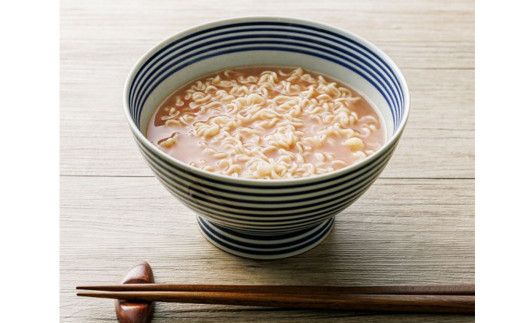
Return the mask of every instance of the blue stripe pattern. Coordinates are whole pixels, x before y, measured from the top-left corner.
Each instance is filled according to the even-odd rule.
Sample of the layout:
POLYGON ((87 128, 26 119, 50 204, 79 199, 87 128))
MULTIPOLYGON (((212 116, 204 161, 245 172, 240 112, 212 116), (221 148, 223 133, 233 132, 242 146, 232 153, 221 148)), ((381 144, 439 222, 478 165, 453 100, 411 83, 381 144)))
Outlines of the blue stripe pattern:
POLYGON ((207 239, 221 249, 240 256, 258 259, 276 259, 295 255, 310 249, 320 243, 333 228, 334 217, 358 199, 378 177, 391 157, 401 136, 408 107, 408 95, 405 81, 386 56, 372 46, 353 36, 312 23, 288 19, 249 18, 236 22, 221 22, 178 37, 158 47, 138 66, 127 84, 126 109, 140 152, 162 184, 185 205, 196 212, 200 230, 207 239), (369 83, 387 103, 391 117, 387 121, 393 128, 393 136, 381 149, 361 163, 326 175, 291 181, 274 181, 261 182, 210 174, 183 164, 164 154, 140 133, 141 115, 146 102, 153 91, 167 79, 198 62, 225 55, 255 51, 261 56, 264 52, 279 52, 285 55, 300 54, 319 60, 325 60, 358 75, 369 83))
POLYGON ((180 70, 202 60, 234 52, 255 51, 279 51, 294 52, 321 58, 342 66, 358 74, 372 84, 383 96, 391 109, 394 126, 395 130, 401 121, 404 104, 404 96, 402 87, 394 71, 379 57, 372 51, 355 40, 337 33, 311 26, 278 22, 251 22, 249 23, 232 24, 207 29, 184 37, 169 44, 152 55, 148 60, 138 71, 130 87, 129 99, 131 112, 135 123, 139 124, 142 108, 150 94, 160 83, 180 70), (269 25, 270 28, 259 28, 263 25, 269 25), (225 29, 218 33, 213 31, 225 29), (250 33, 262 32, 260 35, 250 33), (234 35, 227 37, 220 37, 224 35, 234 35), (209 47, 199 50, 200 47, 209 47), (250 27, 245 29, 240 27, 250 27))

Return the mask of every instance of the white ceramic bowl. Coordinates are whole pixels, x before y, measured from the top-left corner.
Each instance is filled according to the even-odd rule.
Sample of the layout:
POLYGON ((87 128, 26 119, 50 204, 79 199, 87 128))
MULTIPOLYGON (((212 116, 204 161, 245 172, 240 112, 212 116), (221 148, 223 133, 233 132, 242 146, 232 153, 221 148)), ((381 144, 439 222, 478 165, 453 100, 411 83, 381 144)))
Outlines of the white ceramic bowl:
POLYGON ((261 259, 272 259, 292 256, 308 250, 320 243, 331 230, 335 216, 359 198, 375 180, 389 160, 403 131, 409 112, 409 93, 404 77, 387 55, 370 43, 348 32, 314 22, 285 18, 254 17, 220 21, 196 27, 175 35, 153 48, 140 59, 131 72, 126 84, 124 96, 124 107, 132 132, 145 159, 164 186, 176 197, 195 212, 202 232, 212 243, 224 250, 239 256, 261 259), (360 163, 326 174, 304 178, 285 180, 259 180, 236 178, 210 173, 190 166, 164 153, 145 138, 147 123, 157 106, 174 90, 189 81, 219 70, 247 65, 298 66, 327 75, 342 81, 363 95, 378 109, 386 127, 387 140, 383 147, 360 163))

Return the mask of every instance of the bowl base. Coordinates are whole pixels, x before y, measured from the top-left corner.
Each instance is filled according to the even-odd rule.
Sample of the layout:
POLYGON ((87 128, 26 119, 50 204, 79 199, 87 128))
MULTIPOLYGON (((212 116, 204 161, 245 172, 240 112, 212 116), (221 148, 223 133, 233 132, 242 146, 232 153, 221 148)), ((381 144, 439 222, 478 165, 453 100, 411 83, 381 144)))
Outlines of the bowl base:
POLYGON ((201 217, 197 217, 200 229, 207 240, 217 247, 231 254, 245 258, 265 260, 286 258, 303 253, 319 245, 328 235, 331 231, 334 223, 334 218, 329 219, 314 226, 295 231, 286 231, 275 233, 260 231, 251 231, 225 227, 209 221, 201 217))

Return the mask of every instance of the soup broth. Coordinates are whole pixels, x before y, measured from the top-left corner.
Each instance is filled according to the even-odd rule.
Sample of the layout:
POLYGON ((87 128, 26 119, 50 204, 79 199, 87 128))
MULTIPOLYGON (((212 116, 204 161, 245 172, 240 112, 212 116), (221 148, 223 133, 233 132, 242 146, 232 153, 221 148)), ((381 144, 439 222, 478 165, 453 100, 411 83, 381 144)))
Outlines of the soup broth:
POLYGON ((346 85, 322 75, 299 68, 261 67, 246 67, 218 72, 194 81, 172 93, 158 108, 149 122, 146 134, 148 139, 169 155, 192 166, 211 172, 238 177, 261 179, 283 179, 304 177, 327 173, 359 162, 381 147, 385 140, 385 131, 378 113, 362 96, 346 85))

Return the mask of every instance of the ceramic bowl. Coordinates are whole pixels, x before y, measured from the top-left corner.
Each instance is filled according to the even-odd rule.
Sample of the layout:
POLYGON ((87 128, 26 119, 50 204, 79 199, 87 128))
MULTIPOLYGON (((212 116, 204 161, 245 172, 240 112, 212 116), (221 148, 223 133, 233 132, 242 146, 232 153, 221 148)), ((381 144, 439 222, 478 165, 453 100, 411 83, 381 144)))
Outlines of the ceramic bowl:
POLYGON ((153 48, 141 58, 132 70, 126 83, 124 95, 124 109, 137 144, 145 159, 162 184, 180 201, 195 212, 202 234, 216 246, 235 255, 259 259, 274 259, 296 255, 312 248, 324 240, 333 227, 334 218, 363 194, 377 178, 389 160, 403 131, 409 111, 409 93, 404 77, 391 59, 375 46, 352 33, 314 22, 288 18, 250 17, 215 22, 192 28, 173 36, 153 48), (296 66, 327 75, 345 83, 361 94, 375 106, 383 120, 387 137, 386 144, 375 153, 357 164, 326 174, 303 178, 283 180, 260 180, 237 178, 210 173, 190 166, 164 153, 144 137, 148 121, 159 104, 177 88, 194 79, 219 70, 247 65, 296 66))

